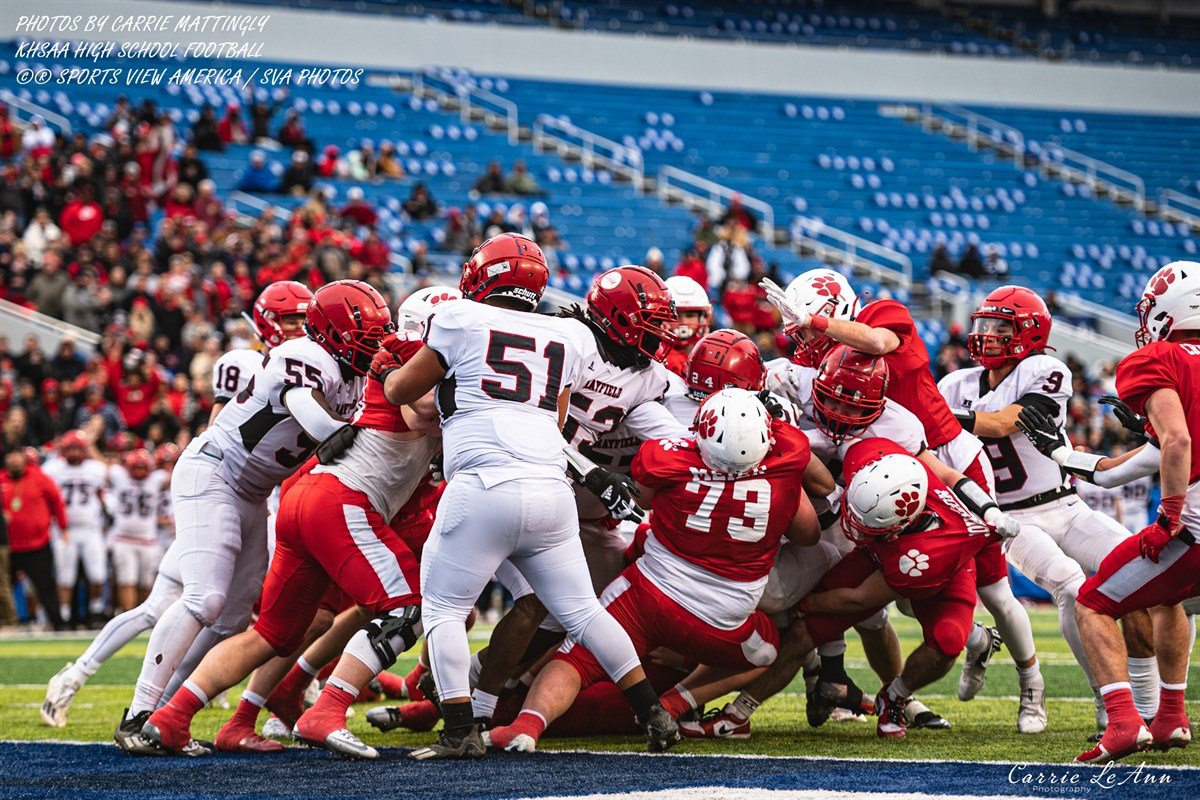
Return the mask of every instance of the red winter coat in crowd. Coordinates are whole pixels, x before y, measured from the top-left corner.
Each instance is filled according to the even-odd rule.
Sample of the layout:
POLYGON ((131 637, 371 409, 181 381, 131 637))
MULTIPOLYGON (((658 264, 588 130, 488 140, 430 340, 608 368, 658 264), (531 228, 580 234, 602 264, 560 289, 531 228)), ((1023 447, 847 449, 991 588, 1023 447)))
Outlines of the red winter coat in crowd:
POLYGON ((62 530, 67 528, 66 510, 58 486, 36 466, 30 464, 19 478, 14 478, 5 470, 0 473, 0 495, 4 512, 8 518, 8 529, 11 551, 16 554, 35 551, 48 546, 51 520, 56 521, 62 530))
POLYGON ((68 237, 73 246, 77 246, 91 240, 101 229, 104 219, 103 213, 100 205, 94 201, 86 203, 78 199, 66 205, 60 217, 59 226, 68 237))

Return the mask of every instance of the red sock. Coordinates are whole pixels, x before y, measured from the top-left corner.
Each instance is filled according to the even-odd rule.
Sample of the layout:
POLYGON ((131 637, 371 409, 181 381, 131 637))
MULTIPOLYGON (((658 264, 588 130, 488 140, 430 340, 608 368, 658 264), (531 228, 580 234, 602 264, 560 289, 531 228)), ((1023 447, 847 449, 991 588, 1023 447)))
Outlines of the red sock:
POLYGON ((403 678, 387 671, 382 671, 376 677, 385 696, 390 699, 402 699, 404 696, 403 690, 404 682, 403 678))
POLYGON ((333 661, 317 672, 316 678, 322 683, 326 682, 335 669, 339 659, 334 659, 333 661))
POLYGON ((661 695, 659 699, 664 708, 673 718, 677 718, 691 710, 695 707, 690 700, 690 698, 679 691, 678 687, 674 687, 661 695))
POLYGON ((357 695, 331 682, 326 682, 317 701, 311 710, 314 714, 323 715, 336 715, 340 714, 340 718, 344 720, 347 709, 354 701, 357 695))
POLYGON ((253 730, 256 726, 257 718, 261 708, 242 697, 234 713, 227 724, 235 724, 241 727, 247 727, 253 730))
POLYGON ((418 661, 416 665, 404 679, 405 686, 408 699, 413 700, 420 700, 425 699, 423 694, 418 687, 418 683, 428 670, 426 666, 422 664, 418 661))
MULTIPOLYGON (((1144 724, 1134 704, 1131 690, 1128 682, 1106 691, 1102 690, 1102 694, 1109 720, 1110 726, 1138 726, 1144 724)), ((1160 709, 1163 707, 1160 700, 1160 709)))
POLYGON ((1170 689, 1163 687, 1160 694, 1160 700, 1156 718, 1161 717, 1167 719, 1173 719, 1186 718, 1184 690, 1178 689, 1170 689))
POLYGON ((294 666, 280 682, 270 696, 270 701, 273 702, 277 699, 282 700, 294 700, 298 703, 302 701, 304 693, 315 677, 298 666, 294 666))
POLYGON ((528 711, 522 711, 510 727, 510 731, 514 736, 520 734, 527 734, 537 742, 546 728, 546 724, 541 716, 528 711))

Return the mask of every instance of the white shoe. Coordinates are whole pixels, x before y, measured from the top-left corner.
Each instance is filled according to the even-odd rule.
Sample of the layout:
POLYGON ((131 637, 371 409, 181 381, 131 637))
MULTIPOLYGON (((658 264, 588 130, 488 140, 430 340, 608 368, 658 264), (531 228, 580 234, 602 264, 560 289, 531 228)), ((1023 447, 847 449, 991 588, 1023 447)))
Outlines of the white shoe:
POLYGON ((984 686, 986 679, 986 670, 992 655, 998 651, 1002 643, 1002 638, 996 628, 976 622, 975 625, 982 628, 987 637, 985 645, 981 650, 967 649, 957 691, 958 698, 962 701, 968 701, 974 698, 984 686))
POLYGON ((291 740, 291 734, 289 730, 282 720, 272 715, 264 724, 262 731, 263 737, 278 740, 291 740))
POLYGON ((319 697, 321 689, 320 683, 315 677, 307 687, 304 694, 303 702, 304 708, 309 708, 314 705, 319 697))
POLYGON ((345 728, 338 729, 326 735, 323 741, 316 741, 303 738, 299 733, 298 728, 293 728, 292 735, 296 741, 316 747, 323 748, 347 758, 373 760, 379 757, 378 751, 374 748, 365 744, 349 730, 345 728))
POLYGON ((519 734, 504 748, 508 752, 514 752, 533 753, 536 749, 536 743, 534 739, 526 734, 519 734))
POLYGON ((40 709, 40 715, 44 723, 48 726, 56 728, 66 727, 67 722, 67 713, 74 696, 83 685, 74 675, 73 662, 69 662, 52 677, 48 684, 45 699, 40 709))
POLYGON ((1047 716, 1045 700, 1044 680, 1040 674, 1028 685, 1020 687, 1020 701, 1017 724, 1019 732, 1023 734, 1034 734, 1044 732, 1047 726, 1047 716))

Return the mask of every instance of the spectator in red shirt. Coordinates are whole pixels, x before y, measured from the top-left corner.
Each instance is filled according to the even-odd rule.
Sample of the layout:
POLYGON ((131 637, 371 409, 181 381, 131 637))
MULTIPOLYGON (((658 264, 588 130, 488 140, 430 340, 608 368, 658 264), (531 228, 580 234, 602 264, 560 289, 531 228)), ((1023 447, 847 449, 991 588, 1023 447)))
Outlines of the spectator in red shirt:
POLYGON ((21 133, 10 118, 8 106, 0 103, 0 160, 10 159, 21 150, 21 133))
POLYGON ((217 134, 223 144, 245 144, 250 140, 245 123, 240 114, 240 106, 236 104, 230 104, 227 108, 224 116, 217 124, 217 134))
POLYGON ((727 288, 722 299, 722 303, 731 320, 731 327, 750 336, 754 335, 758 319, 757 305, 759 290, 755 286, 732 280, 727 283, 727 288))
POLYGON ((694 280, 707 291, 708 289, 707 282, 708 276, 705 262, 698 251, 697 247, 693 246, 685 253, 675 268, 674 275, 688 277, 694 280))
POLYGON ((64 208, 59 220, 59 226, 68 237, 73 247, 88 242, 100 232, 104 219, 102 209, 95 199, 93 185, 84 182, 78 187, 75 197, 64 208))
POLYGON ((371 205, 365 201, 363 190, 359 187, 351 187, 347 194, 348 202, 338 213, 344 219, 352 220, 358 225, 374 228, 377 221, 377 214, 371 205))
POLYGON ((7 523, 11 550, 9 569, 9 578, 15 586, 18 572, 30 577, 47 616, 56 631, 66 627, 60 614, 55 579, 54 559, 50 543, 50 525, 52 520, 57 523, 64 539, 68 536, 65 506, 58 488, 35 464, 29 464, 23 451, 15 450, 5 455, 4 470, 0 475, 0 507, 7 523))
POLYGON ((387 244, 381 239, 376 231, 372 230, 364 241, 351 251, 354 258, 370 271, 385 271, 390 263, 390 250, 387 244))

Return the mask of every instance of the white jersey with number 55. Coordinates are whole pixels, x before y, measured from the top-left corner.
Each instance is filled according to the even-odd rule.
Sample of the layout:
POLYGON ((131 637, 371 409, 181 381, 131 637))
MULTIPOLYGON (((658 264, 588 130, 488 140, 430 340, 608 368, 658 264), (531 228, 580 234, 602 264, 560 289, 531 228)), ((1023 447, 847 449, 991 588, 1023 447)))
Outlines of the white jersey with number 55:
POLYGON ((334 413, 349 420, 361 400, 364 379, 360 377, 344 380, 338 362, 319 345, 307 337, 285 342, 272 350, 260 373, 226 406, 200 438, 201 443, 212 443, 221 451, 220 476, 237 492, 248 499, 256 501, 265 499, 275 487, 294 472, 311 455, 317 444, 291 415, 281 401, 288 390, 303 388, 316 390, 334 413))
POLYGON ((224 353, 214 365, 212 377, 214 398, 217 403, 228 403, 244 390, 264 366, 266 359, 262 353, 248 348, 239 348, 224 353))
POLYGON ((550 477, 566 481, 564 443, 558 424, 558 398, 563 389, 586 381, 586 367, 597 354, 593 334, 579 321, 505 309, 465 300, 440 306, 427 322, 425 342, 438 356, 446 372, 435 393, 442 424, 444 464, 447 480, 459 472, 476 474, 488 489, 502 482, 527 477, 550 477))
MULTIPOLYGON (((1053 419, 1060 428, 1064 423, 1067 404, 1072 396, 1072 373, 1062 362, 1049 355, 1037 354, 1020 361, 1014 370, 993 389, 989 388, 985 371, 980 367, 962 369, 945 376, 937 385, 951 409, 996 412, 1014 403, 1025 403, 1031 395, 1041 395, 1057 404, 1059 410, 1053 419)), ((1036 450, 1020 430, 1006 437, 980 437, 994 471, 997 497, 1002 509, 1034 496, 1070 486, 1069 478, 1053 461, 1036 450)))

